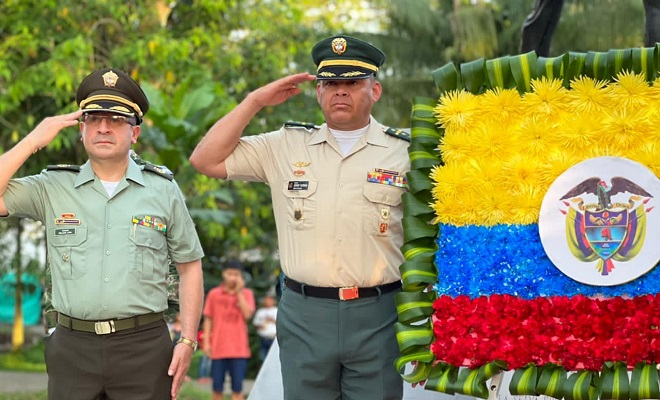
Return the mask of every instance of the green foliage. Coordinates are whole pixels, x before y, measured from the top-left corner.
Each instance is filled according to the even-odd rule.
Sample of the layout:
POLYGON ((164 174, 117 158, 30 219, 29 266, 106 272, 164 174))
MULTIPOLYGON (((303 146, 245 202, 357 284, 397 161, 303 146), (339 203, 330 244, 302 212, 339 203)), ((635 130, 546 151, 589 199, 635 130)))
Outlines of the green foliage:
POLYGON ((37 345, 33 346, 26 350, 19 352, 13 352, 0 354, 0 370, 24 371, 31 372, 45 372, 46 368, 44 358, 44 342, 40 341, 37 345))
POLYGON ((37 392, 13 393, 0 393, 0 400, 47 400, 48 398, 47 391, 41 391, 37 392))
POLYGON ((572 0, 565 3, 559 23, 552 42, 551 53, 557 55, 570 51, 579 52, 602 51, 643 46, 645 17, 643 4, 641 0, 632 1, 608 0, 572 0))

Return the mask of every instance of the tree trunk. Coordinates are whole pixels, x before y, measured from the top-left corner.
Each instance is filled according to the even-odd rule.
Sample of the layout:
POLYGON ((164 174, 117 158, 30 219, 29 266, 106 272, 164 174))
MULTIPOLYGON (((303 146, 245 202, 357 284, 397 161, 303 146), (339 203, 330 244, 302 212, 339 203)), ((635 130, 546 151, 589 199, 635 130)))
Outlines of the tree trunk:
POLYGON ((22 309, 22 293, 23 289, 22 278, 22 248, 21 239, 23 228, 21 221, 19 220, 17 224, 16 247, 16 253, 14 259, 14 266, 16 279, 15 290, 15 302, 14 321, 12 333, 12 351, 17 352, 21 350, 25 342, 24 321, 22 309))

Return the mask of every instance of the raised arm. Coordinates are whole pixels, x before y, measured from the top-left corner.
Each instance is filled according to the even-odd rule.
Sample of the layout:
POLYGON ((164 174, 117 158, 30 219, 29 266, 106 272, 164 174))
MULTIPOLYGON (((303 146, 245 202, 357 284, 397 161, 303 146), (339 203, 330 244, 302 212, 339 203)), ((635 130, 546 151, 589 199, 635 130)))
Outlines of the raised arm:
POLYGON ((0 216, 7 216, 8 214, 3 198, 9 182, 12 177, 31 155, 48 145, 57 135, 64 128, 78 124, 78 119, 82 114, 82 110, 70 113, 46 118, 41 122, 24 138, 11 149, 0 156, 0 198, 0 216))
POLYGON ((281 104, 289 98, 300 93, 301 89, 297 86, 305 82, 315 80, 315 76, 308 73, 301 73, 282 78, 264 86, 252 92, 237 106, 213 125, 198 144, 190 157, 190 161, 194 168, 201 173, 210 177, 225 179, 227 175, 225 161, 235 148, 244 130, 254 116, 264 107, 281 104))

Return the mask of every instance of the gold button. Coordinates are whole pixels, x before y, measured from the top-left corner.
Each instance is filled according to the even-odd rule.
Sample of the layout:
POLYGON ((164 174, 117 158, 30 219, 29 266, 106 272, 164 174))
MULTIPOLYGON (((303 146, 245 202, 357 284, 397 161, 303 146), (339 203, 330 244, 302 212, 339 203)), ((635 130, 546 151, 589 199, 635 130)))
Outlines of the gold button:
POLYGON ((68 262, 69 260, 69 256, 68 254, 64 254, 63 256, 62 254, 62 259, 64 262, 68 262))

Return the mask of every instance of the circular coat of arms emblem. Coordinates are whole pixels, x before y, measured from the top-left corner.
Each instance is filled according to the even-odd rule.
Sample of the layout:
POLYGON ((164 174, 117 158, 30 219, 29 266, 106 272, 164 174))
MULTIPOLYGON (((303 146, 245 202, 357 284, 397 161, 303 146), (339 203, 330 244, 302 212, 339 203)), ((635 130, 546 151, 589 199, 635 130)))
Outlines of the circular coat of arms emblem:
POLYGON ((539 234, 546 254, 556 267, 567 276, 581 283, 599 286, 612 286, 632 281, 651 270, 660 261, 660 246, 656 243, 660 235, 660 208, 655 208, 660 201, 660 182, 653 172, 641 164, 627 159, 614 157, 598 157, 580 163, 568 169, 553 182, 543 199, 539 219, 539 234))

